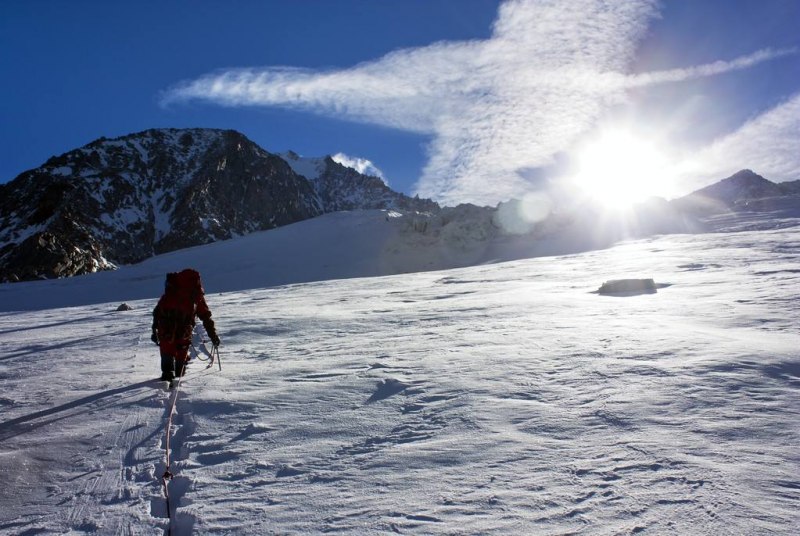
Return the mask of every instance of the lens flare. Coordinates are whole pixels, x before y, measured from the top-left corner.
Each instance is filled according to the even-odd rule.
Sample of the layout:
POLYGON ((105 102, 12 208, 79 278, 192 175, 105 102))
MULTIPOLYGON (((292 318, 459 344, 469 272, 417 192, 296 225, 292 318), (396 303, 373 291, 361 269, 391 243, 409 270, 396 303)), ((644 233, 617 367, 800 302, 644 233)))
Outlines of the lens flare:
POLYGON ((499 204, 495 218, 495 223, 501 227, 504 231, 510 234, 526 234, 531 232, 537 224, 547 219, 551 212, 553 204, 549 196, 543 193, 528 193, 520 199, 515 199, 508 202, 499 204))
POLYGON ((608 207, 617 208, 625 208, 654 195, 662 195, 671 190, 669 168, 669 162, 664 153, 658 146, 629 132, 618 130, 608 130, 580 150, 577 160, 577 172, 573 178, 575 185, 589 197, 608 207))

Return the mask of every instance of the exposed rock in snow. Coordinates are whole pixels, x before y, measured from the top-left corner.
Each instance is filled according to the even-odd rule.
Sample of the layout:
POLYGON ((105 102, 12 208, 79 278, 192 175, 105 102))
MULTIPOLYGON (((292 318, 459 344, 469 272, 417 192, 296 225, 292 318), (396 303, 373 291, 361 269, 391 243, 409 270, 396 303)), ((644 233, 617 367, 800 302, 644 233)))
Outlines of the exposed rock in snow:
POLYGON ((628 279, 610 280, 603 283, 598 290, 598 294, 607 295, 628 295, 653 294, 657 292, 657 286, 651 277, 646 279, 628 279))

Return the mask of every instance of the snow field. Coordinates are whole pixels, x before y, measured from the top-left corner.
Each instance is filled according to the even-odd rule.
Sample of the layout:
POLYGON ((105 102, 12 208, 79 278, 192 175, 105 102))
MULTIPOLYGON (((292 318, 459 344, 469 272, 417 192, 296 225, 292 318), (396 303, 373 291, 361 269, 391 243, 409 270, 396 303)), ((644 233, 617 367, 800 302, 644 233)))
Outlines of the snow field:
MULTIPOLYGON (((800 425, 799 244, 796 227, 766 231, 653 238, 588 253, 426 273, 309 283, 217 294, 205 276, 207 296, 223 340, 221 372, 194 361, 179 391, 174 422, 171 495, 176 506, 172 534, 256 533, 553 534, 795 534, 800 526, 800 425), (651 276, 664 287, 655 294, 621 298, 592 294, 605 279, 651 276)), ((157 348, 149 341, 151 299, 131 302, 135 310, 115 313, 117 303, 0 314, 0 477, 0 533, 162 534, 168 525, 159 478, 164 469, 164 423, 171 395, 150 379, 158 374, 157 348)))

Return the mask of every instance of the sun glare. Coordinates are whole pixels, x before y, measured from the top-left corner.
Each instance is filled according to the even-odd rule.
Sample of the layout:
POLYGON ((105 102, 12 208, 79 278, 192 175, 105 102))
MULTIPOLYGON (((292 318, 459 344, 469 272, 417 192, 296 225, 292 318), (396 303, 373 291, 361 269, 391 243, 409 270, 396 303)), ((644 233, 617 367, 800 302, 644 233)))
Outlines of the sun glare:
POLYGON ((617 208, 628 207, 637 202, 670 190, 667 169, 668 163, 666 157, 655 145, 624 131, 613 130, 604 132, 580 151, 577 160, 577 172, 573 179, 576 184, 587 196, 608 207, 617 208))

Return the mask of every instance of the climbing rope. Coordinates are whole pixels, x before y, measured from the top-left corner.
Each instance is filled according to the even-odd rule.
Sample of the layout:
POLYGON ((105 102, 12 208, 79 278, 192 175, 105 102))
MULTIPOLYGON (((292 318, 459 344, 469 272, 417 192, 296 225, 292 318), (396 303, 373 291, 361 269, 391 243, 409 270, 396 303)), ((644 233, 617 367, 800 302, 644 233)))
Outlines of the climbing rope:
MULTIPOLYGON (((169 526, 167 530, 167 536, 171 536, 172 520, 172 509, 169 494, 168 483, 174 476, 170 470, 171 460, 171 451, 170 442, 173 417, 175 414, 176 404, 179 393, 180 385, 183 377, 179 376, 176 383, 173 388, 174 393, 167 418, 167 422, 165 428, 165 471, 161 478, 164 493, 166 502, 167 513, 167 517, 169 521, 169 526)), ((206 370, 212 367, 215 362, 217 363, 221 372, 221 364, 218 347, 214 346, 209 353, 209 358, 205 359, 199 358, 200 353, 195 350, 195 353, 200 361, 209 361, 206 370)))
POLYGON ((201 362, 208 362, 207 369, 212 367, 215 362, 217 363, 220 371, 221 371, 221 362, 219 356, 219 348, 216 346, 212 346, 212 348, 209 352, 203 340, 200 345, 205 351, 201 351, 196 347, 192 347, 193 351, 193 355, 201 362), (204 358, 203 359, 202 355, 207 353, 208 357, 204 358))
POLYGON ((165 471, 162 477, 162 484, 166 501, 167 515, 169 522, 169 526, 167 530, 167 535, 171 535, 172 517, 172 511, 169 494, 168 485, 168 481, 172 479, 174 475, 170 470, 170 457, 171 453, 170 442, 172 424, 172 420, 174 415, 182 377, 178 377, 178 381, 174 388, 174 393, 168 415, 165 430, 165 471))

